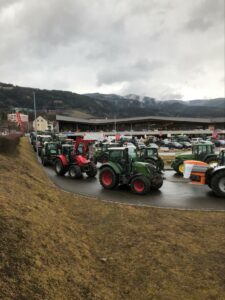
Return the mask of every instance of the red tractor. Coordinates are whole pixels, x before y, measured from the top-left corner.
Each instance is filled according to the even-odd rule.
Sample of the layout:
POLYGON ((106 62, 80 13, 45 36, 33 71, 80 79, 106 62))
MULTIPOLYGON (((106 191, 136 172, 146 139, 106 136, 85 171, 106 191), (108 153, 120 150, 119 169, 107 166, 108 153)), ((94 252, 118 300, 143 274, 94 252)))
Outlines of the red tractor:
POLYGON ((61 150, 61 154, 56 157, 55 162, 55 170, 56 174, 61 176, 66 175, 64 174, 68 172, 70 177, 76 179, 82 177, 82 173, 86 173, 88 177, 95 177, 97 173, 97 169, 95 164, 91 161, 77 152, 76 147, 75 145, 71 145, 63 144, 61 150))

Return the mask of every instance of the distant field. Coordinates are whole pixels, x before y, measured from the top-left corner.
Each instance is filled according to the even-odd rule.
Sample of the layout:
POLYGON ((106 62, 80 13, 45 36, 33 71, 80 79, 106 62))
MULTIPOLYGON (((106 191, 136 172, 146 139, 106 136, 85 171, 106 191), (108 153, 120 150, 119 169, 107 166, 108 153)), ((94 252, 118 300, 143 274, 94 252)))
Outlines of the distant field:
POLYGON ((75 110, 68 110, 70 111, 64 110, 64 113, 68 113, 70 117, 74 117, 83 119, 94 118, 94 116, 83 111, 75 110))
POLYGON ((18 156, 0 155, 0 299, 86 299, 141 299, 225 299, 225 283, 224 279, 225 269, 225 215, 221 212, 199 212, 181 211, 151 208, 132 207, 103 202, 63 192, 54 187, 37 161, 28 142, 24 137, 20 143, 18 156))

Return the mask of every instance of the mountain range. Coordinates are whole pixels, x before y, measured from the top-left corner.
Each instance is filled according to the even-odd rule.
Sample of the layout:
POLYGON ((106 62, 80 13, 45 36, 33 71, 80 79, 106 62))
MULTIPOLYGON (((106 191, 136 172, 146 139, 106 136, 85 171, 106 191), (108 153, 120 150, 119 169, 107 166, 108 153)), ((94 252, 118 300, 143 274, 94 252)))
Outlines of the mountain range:
POLYGON ((96 93, 82 94, 74 93, 67 91, 38 89, 34 88, 22 87, 4 83, 0 83, 0 112, 6 112, 13 111, 16 107, 22 111, 28 111, 32 112, 33 108, 33 92, 35 92, 36 103, 38 111, 44 114, 63 114, 76 116, 105 118, 106 117, 125 117, 146 116, 195 117, 225 117, 225 98, 219 98, 206 100, 200 99, 188 101, 174 100, 173 99, 161 101, 150 97, 131 94, 124 96, 113 94, 102 94, 96 93))

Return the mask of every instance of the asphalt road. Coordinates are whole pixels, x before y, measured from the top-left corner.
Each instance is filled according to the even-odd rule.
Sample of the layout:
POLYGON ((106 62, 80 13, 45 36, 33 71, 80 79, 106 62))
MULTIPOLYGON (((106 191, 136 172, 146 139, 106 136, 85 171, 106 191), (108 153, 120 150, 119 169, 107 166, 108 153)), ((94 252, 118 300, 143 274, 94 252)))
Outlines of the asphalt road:
POLYGON ((159 191, 153 191, 146 195, 136 195, 132 193, 128 187, 120 187, 114 190, 107 190, 103 189, 99 182, 98 177, 94 178, 89 178, 84 175, 83 179, 74 180, 67 176, 62 177, 56 175, 54 169, 45 167, 44 169, 55 185, 66 191, 112 202, 134 205, 157 207, 182 209, 199 210, 210 210, 225 211, 225 199, 216 197, 207 186, 199 186, 190 184, 188 181, 174 174, 174 171, 166 171, 164 183, 162 187, 159 191))

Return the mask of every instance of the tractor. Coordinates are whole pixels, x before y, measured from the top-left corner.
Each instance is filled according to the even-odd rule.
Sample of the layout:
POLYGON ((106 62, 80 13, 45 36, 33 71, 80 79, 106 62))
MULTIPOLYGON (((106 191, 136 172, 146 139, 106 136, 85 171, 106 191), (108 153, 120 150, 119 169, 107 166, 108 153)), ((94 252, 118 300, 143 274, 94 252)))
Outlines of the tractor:
POLYGON ((56 174, 62 176, 66 174, 68 172, 70 177, 76 179, 82 177, 82 173, 86 173, 88 177, 95 177, 97 173, 97 169, 94 163, 91 161, 87 159, 78 153, 77 153, 74 145, 70 145, 64 144, 61 148, 61 154, 57 156, 54 163, 55 169, 56 174))
POLYGON ((41 157, 41 153, 43 146, 44 148, 44 143, 49 142, 53 141, 52 140, 52 139, 51 135, 37 135, 37 143, 36 145, 36 140, 33 145, 34 151, 37 151, 39 157, 40 155, 41 157))
POLYGON ((211 166, 216 166, 218 162, 218 156, 215 154, 214 149, 214 145, 211 143, 206 143, 200 143, 192 146, 192 153, 190 154, 180 154, 176 156, 175 160, 173 160, 171 166, 178 174, 182 175, 184 171, 184 161, 187 160, 193 160, 205 162, 211 166))
POLYGON ((157 167, 157 169, 162 170, 164 170, 164 162, 160 156, 159 156, 158 152, 158 148, 154 147, 147 147, 140 150, 139 158, 140 156, 140 161, 146 162, 151 164, 157 167))
POLYGON ((57 156, 58 155, 60 154, 60 150, 61 146, 59 142, 47 142, 43 144, 45 145, 44 146, 41 151, 41 161, 44 166, 50 165, 54 164, 54 162, 57 156))
MULTIPOLYGON (((100 168, 99 180, 101 185, 106 189, 114 189, 120 185, 128 185, 134 193, 141 195, 147 194, 151 190, 156 190, 160 189, 163 184, 163 178, 160 172, 156 168, 156 167, 144 162, 140 162, 136 160, 133 156, 129 155, 129 148, 123 147, 115 147, 109 148, 109 152, 108 162, 103 164, 100 168)), ((134 152, 131 153, 134 154, 134 152)))
POLYGON ((117 143, 113 143, 103 142, 105 143, 100 143, 98 147, 96 147, 96 150, 94 154, 93 159, 96 165, 98 162, 103 163, 104 163, 108 161, 109 149, 109 148, 117 146, 119 146, 119 144, 117 143))
POLYGON ((185 170, 189 164, 189 166, 191 166, 190 175, 188 174, 187 178, 189 175, 192 182, 192 183, 197 184, 207 184, 218 197, 220 197, 225 198, 225 150, 221 150, 221 151, 218 158, 218 164, 215 168, 211 167, 205 163, 203 163, 196 161, 186 161, 185 164, 185 170))

